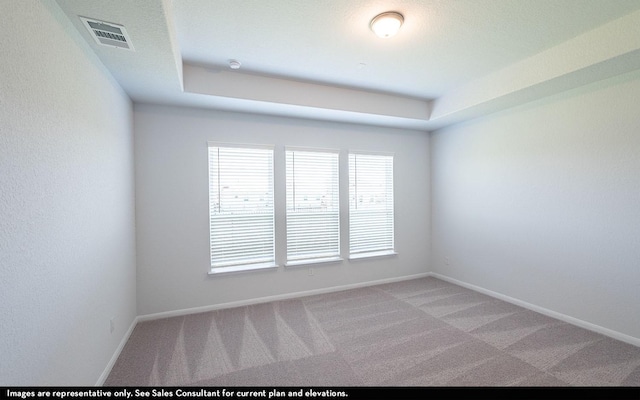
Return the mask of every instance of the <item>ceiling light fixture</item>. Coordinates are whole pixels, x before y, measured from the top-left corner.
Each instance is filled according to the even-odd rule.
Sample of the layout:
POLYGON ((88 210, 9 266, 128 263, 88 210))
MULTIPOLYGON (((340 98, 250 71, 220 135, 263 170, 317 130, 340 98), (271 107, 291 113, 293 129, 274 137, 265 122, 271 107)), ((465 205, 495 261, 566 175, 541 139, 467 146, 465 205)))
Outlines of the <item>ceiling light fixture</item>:
POLYGON ((229 67, 232 69, 236 70, 240 68, 241 67, 241 63, 239 61, 235 60, 230 60, 229 63, 229 67))
POLYGON ((371 30, 378 36, 382 38, 387 38, 393 36, 398 32, 404 21, 403 15, 397 12, 385 12, 378 15, 371 20, 370 26, 371 30))

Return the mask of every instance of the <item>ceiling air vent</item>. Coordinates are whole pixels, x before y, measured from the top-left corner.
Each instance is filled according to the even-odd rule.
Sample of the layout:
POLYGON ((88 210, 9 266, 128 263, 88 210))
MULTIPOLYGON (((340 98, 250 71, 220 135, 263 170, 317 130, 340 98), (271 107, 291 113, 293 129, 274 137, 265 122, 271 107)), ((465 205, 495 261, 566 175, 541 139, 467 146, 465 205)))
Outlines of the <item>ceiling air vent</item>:
POLYGON ((84 17, 80 17, 85 27, 86 27, 97 44, 105 46, 125 49, 135 51, 128 34, 124 26, 112 23, 97 20, 84 17))

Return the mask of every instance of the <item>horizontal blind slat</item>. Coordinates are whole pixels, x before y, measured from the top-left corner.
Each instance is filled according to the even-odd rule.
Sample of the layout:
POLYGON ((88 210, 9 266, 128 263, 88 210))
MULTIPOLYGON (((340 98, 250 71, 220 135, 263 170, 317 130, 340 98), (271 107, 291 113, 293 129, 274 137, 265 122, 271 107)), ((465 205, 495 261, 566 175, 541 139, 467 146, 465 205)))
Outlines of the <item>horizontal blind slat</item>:
POLYGON ((353 153, 349 153, 349 206, 350 214, 349 219, 350 223, 349 242, 351 254, 388 250, 393 250, 394 244, 393 168, 393 156, 353 153))
POLYGON ((211 147, 209 149, 209 187, 211 264, 213 268, 225 266, 270 262, 274 261, 274 224, 273 183, 273 149, 242 147, 211 147))
POLYGON ((295 150, 286 150, 286 207, 287 245, 287 260, 301 260, 330 257, 339 255, 339 208, 338 185, 338 153, 295 150))

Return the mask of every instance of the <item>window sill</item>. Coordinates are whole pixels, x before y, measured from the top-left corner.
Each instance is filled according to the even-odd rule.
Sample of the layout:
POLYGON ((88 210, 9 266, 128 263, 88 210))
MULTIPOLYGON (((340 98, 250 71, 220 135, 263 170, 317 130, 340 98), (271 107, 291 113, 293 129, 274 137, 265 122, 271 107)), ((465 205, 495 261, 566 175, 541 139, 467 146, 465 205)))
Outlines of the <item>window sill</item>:
POLYGON ((290 261, 285 264, 285 267, 294 267, 307 265, 324 264, 335 263, 339 263, 343 261, 343 258, 339 257, 328 257, 326 258, 311 259, 305 260, 300 260, 290 261))
POLYGON ((389 250, 385 251, 380 251, 363 253, 353 254, 349 256, 349 260, 357 260, 369 258, 386 257, 396 256, 398 253, 392 250, 389 250))
POLYGON ((233 266, 223 267, 212 267, 208 274, 211 275, 216 275, 231 274, 241 272, 260 270, 275 269, 279 267, 277 264, 271 263, 262 263, 260 264, 250 264, 233 266))

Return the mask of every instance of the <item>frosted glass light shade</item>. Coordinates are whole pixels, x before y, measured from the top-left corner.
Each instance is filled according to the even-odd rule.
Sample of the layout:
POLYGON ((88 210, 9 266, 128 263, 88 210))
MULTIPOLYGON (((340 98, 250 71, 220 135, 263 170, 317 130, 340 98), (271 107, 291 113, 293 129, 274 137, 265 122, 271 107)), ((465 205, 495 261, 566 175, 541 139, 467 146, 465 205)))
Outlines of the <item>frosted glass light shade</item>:
POLYGON ((371 30, 378 36, 382 38, 387 38, 393 36, 398 32, 400 28, 403 23, 404 19, 402 15, 396 12, 385 12, 374 17, 370 25, 371 30))

